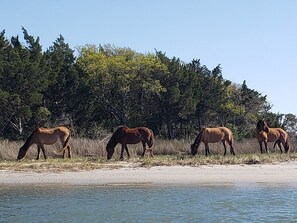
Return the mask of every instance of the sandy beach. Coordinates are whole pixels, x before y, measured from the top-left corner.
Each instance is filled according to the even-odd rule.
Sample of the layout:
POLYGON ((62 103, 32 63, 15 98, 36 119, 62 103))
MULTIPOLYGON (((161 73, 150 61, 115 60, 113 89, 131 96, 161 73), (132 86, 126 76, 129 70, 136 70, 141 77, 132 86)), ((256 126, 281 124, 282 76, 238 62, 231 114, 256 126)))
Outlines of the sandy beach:
POLYGON ((60 184, 73 185, 122 185, 144 184, 159 185, 240 185, 269 185, 273 186, 288 185, 297 185, 297 162, 284 162, 276 164, 242 165, 211 165, 197 167, 183 166, 160 166, 147 168, 128 166, 122 168, 114 169, 105 168, 88 171, 62 172, 40 172, 42 173, 27 171, 17 172, 9 170, 0 170, 0 185, 7 185, 45 184, 54 185, 60 184))

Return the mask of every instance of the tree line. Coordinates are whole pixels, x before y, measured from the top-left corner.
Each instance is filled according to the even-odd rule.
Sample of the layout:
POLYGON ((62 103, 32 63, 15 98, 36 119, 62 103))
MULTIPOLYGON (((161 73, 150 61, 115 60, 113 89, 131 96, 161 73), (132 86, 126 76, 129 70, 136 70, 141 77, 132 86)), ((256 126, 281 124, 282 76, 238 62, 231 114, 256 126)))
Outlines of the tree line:
POLYGON ((12 36, 9 40, 5 35, 5 29, 0 34, 0 138, 17 139, 26 138, 35 128, 40 126, 49 127, 60 125, 65 125, 71 128, 74 136, 79 137, 100 138, 101 131, 110 130, 119 125, 126 125, 131 127, 142 126, 150 127, 158 136, 167 139, 174 139, 192 137, 204 126, 225 126, 231 128, 237 139, 252 137, 257 120, 265 118, 272 127, 282 127, 295 135, 297 119, 294 114, 276 114, 271 111, 271 106, 266 97, 254 89, 250 89, 245 81, 239 85, 223 78, 221 64, 212 69, 201 64, 199 59, 194 59, 187 64, 176 57, 169 58, 165 52, 155 50, 155 53, 140 53, 129 48, 110 45, 85 45, 78 48, 76 57, 75 50, 70 48, 61 34, 49 48, 43 51, 40 39, 30 35, 26 29, 22 28, 24 41, 18 36, 12 36))

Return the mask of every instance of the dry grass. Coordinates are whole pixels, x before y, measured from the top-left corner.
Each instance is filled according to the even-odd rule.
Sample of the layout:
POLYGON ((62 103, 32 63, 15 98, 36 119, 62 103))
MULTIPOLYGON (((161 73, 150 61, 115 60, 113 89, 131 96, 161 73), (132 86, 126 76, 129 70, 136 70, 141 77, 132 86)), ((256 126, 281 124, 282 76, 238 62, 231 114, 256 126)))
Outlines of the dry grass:
MULTIPOLYGON (((154 166, 165 165, 169 166, 176 165, 187 165, 192 166, 222 164, 246 164, 271 163, 295 160, 297 157, 295 150, 288 154, 280 154, 279 149, 273 149, 271 144, 271 154, 260 154, 259 150, 259 146, 256 140, 252 139, 234 143, 236 156, 231 156, 228 146, 226 158, 223 155, 223 148, 222 143, 210 144, 210 148, 212 155, 208 157, 204 157, 204 145, 200 145, 197 156, 193 157, 190 154, 190 145, 194 140, 163 140, 157 139, 153 148, 155 156, 151 158, 147 155, 142 159, 138 158, 142 152, 142 148, 141 144, 133 145, 129 145, 129 149, 131 157, 128 163, 134 166, 154 166)), ((73 171, 80 170, 87 170, 99 168, 117 168, 125 165, 125 162, 119 162, 120 150, 120 145, 117 146, 115 153, 111 161, 107 161, 105 147, 106 143, 99 140, 87 139, 72 139, 71 143, 73 159, 62 159, 61 147, 58 143, 52 146, 46 146, 46 151, 49 159, 45 161, 42 155, 40 160, 36 162, 37 151, 36 146, 32 146, 27 153, 26 158, 19 162, 15 161, 19 149, 24 142, 0 141, 0 169, 10 169, 19 171, 23 170, 44 171, 58 171, 69 170, 73 171)), ((296 144, 291 142, 291 148, 296 148, 296 144)), ((127 160, 126 154, 124 154, 124 159, 127 160)))

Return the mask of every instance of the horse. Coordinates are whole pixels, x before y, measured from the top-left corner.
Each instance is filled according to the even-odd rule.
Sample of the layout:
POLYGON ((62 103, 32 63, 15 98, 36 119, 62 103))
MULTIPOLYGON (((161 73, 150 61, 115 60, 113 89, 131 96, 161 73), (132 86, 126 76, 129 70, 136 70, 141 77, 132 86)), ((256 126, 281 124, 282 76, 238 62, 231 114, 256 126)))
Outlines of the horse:
POLYGON ((224 148, 224 157, 226 154, 226 146, 225 142, 229 143, 230 149, 230 154, 235 155, 233 144, 234 141, 232 131, 229 129, 225 127, 217 127, 215 128, 203 128, 197 136, 194 142, 191 146, 191 153, 193 156, 197 154, 200 143, 203 142, 205 146, 205 156, 209 156, 207 155, 210 154, 209 147, 208 143, 216 143, 220 141, 222 141, 224 148))
POLYGON ((275 142, 273 147, 274 149, 277 143, 279 147, 282 154, 282 151, 281 145, 283 145, 286 154, 287 153, 288 153, 290 148, 289 147, 288 139, 288 135, 283 129, 279 128, 269 128, 269 127, 266 121, 262 120, 259 120, 257 123, 256 127, 257 137, 258 143, 259 141, 260 149, 261 153, 263 153, 262 144, 262 142, 264 142, 265 148, 267 153, 269 153, 269 149, 267 143, 270 142, 275 142))
POLYGON ((148 145, 151 157, 153 156, 152 145, 153 147, 154 139, 154 134, 152 130, 148 128, 144 127, 129 128, 126 126, 121 126, 117 128, 117 129, 113 134, 108 142, 106 147, 107 155, 107 160, 111 159, 114 152, 114 150, 117 144, 120 143, 122 147, 121 151, 120 160, 123 160, 123 155, 124 149, 126 152, 129 160, 130 156, 128 149, 127 144, 136 144, 140 142, 142 142, 143 148, 143 152, 141 156, 142 157, 144 157, 146 150, 146 145, 148 145))
POLYGON ((70 136, 70 131, 68 128, 61 126, 62 127, 49 128, 45 128, 41 127, 34 130, 30 136, 28 138, 24 144, 19 150, 18 157, 17 155, 17 160, 21 159, 25 156, 31 145, 36 144, 37 146, 37 156, 36 160, 40 159, 40 150, 42 150, 44 157, 44 159, 48 159, 45 153, 45 150, 44 145, 51 145, 55 143, 56 143, 59 139, 63 147, 62 152, 63 150, 63 158, 65 158, 65 154, 67 149, 68 151, 68 158, 71 158, 71 149, 69 144, 70 136))

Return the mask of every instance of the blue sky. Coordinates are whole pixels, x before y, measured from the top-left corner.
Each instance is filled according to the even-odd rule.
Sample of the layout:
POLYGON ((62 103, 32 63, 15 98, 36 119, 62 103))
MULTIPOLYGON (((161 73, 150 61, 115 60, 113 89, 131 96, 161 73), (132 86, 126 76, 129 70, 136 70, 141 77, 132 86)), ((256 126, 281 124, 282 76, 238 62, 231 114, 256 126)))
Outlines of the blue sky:
POLYGON ((155 52, 155 49, 165 52, 168 57, 176 56, 185 62, 189 62, 193 59, 200 59, 210 70, 220 63, 223 70, 223 77, 235 83, 240 84, 245 80, 249 88, 255 89, 263 95, 267 95, 267 99, 273 105, 272 112, 297 114, 297 103, 295 99, 297 84, 297 75, 295 69, 297 62, 297 1, 293 0, 148 0, 53 0, 32 0, 28 1, 20 0, 1 0, 0 29, 5 29, 7 38, 18 35, 23 38, 21 26, 25 27, 31 36, 39 37, 45 51, 61 34, 72 49, 78 46, 88 44, 112 44, 119 47, 129 47, 138 52, 144 53, 155 52))

